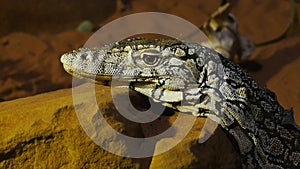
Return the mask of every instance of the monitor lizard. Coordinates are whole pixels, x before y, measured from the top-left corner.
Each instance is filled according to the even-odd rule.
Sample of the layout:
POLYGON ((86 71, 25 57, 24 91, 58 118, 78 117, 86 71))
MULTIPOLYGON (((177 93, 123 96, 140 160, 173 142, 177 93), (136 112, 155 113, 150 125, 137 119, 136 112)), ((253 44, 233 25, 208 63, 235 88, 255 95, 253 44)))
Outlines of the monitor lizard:
POLYGON ((213 50, 196 43, 183 42, 178 40, 134 38, 125 40, 101 47, 97 48, 80 48, 65 54, 60 58, 66 71, 75 77, 87 79, 103 84, 109 85, 112 80, 124 81, 128 82, 129 88, 151 98, 156 101, 166 106, 182 112, 189 112, 196 116, 208 117, 218 122, 225 131, 232 137, 239 150, 241 156, 243 168, 276 168, 280 169, 293 168, 300 168, 300 129, 294 121, 292 109, 285 110, 278 102, 275 94, 265 87, 261 87, 237 65, 213 50))

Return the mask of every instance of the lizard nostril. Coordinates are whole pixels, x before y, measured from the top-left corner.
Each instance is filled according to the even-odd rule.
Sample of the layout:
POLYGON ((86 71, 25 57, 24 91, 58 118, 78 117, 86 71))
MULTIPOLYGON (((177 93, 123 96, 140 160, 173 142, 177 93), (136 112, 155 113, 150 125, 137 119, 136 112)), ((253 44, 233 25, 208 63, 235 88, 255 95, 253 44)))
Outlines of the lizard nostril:
POLYGON ((89 54, 85 53, 83 54, 79 57, 83 60, 89 61, 93 61, 93 56, 89 54))
POLYGON ((86 60, 88 55, 89 54, 84 53, 79 57, 83 60, 86 60))

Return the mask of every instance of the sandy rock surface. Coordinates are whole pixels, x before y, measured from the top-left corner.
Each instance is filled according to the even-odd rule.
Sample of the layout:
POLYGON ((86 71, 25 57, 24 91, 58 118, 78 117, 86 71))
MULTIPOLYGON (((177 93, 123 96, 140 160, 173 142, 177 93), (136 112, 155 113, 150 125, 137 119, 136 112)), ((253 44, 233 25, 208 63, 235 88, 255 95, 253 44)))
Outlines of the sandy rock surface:
MULTIPOLYGON (((89 168, 109 167, 114 168, 138 168, 139 164, 129 159, 125 159, 110 153, 102 149, 97 145, 86 135, 77 119, 72 100, 72 93, 71 88, 57 91, 0 103, 0 122, 1 126, 0 137, 0 168, 89 168)), ((105 94, 109 88, 98 91, 100 97, 104 98, 99 104, 105 109, 106 103, 105 94)), ((130 132, 139 135, 131 130, 130 132)), ((106 109, 112 109, 107 106, 106 109)), ((83 106, 82 109, 87 108, 83 106)), ((122 125, 119 129, 121 131, 122 125)))
MULTIPOLYGON (((239 164, 239 156, 226 136, 219 127, 213 136, 204 144, 198 144, 198 138, 205 119, 198 118, 194 126, 185 139, 169 151, 153 158, 143 158, 137 159, 120 157, 106 151, 92 141, 85 133, 77 118, 75 111, 80 112, 85 112, 89 123, 96 132, 91 135, 98 135, 103 138, 107 129, 98 126, 99 116, 99 112, 90 106, 89 100, 91 96, 87 94, 85 85, 78 87, 81 92, 76 93, 82 101, 73 104, 71 89, 65 89, 0 103, 0 153, 0 168, 99 168, 99 166, 114 168, 162 168, 169 167, 174 168, 181 167, 185 168, 198 167, 236 168, 239 164), (218 155, 227 153, 226 157, 218 155), (174 158, 177 159, 174 163, 174 158)), ((170 127, 176 118, 176 114, 172 116, 164 116, 150 123, 142 124, 132 122, 120 115, 117 110, 113 105, 111 96, 107 95, 110 91, 110 87, 104 87, 96 86, 96 94, 98 105, 105 120, 117 131, 132 137, 150 137, 155 135, 170 127)), ((111 142, 122 151, 130 148, 129 144, 122 141, 111 142)), ((133 94, 134 100, 147 100, 138 95, 133 94)), ((107 139, 115 139, 117 136, 112 135, 107 139)), ((136 105, 140 105, 144 103, 137 102, 136 105)))

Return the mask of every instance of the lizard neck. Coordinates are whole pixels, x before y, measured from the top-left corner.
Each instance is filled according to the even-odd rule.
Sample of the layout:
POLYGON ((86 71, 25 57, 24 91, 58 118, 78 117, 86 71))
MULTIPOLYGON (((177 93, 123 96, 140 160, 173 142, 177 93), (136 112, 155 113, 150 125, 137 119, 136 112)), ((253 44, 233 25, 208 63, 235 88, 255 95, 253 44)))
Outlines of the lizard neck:
MULTIPOLYGON (((215 77, 212 79, 207 79, 208 83, 205 83, 203 93, 209 96, 212 101, 215 97, 219 100, 209 102, 215 105, 205 104, 211 106, 211 114, 207 114, 208 118, 212 114, 220 119, 221 126, 235 139, 238 144, 239 150, 242 156, 244 168, 288 168, 295 167, 300 165, 300 129, 295 123, 292 110, 285 110, 278 102, 274 93, 267 89, 259 87, 255 81, 238 67, 224 58, 220 58, 223 67, 218 69, 208 68, 207 71, 208 77, 215 77), (218 74, 213 76, 212 72, 218 74), (215 72, 209 71, 214 70, 215 72)), ((215 67, 221 66, 218 63, 215 67)))

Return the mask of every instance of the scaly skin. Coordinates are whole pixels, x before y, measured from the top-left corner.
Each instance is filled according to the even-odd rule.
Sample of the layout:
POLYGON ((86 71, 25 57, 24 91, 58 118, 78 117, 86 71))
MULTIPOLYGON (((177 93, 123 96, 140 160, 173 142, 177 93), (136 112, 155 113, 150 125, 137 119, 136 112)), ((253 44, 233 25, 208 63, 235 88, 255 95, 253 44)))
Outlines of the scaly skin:
POLYGON ((66 71, 72 75, 78 77, 106 83, 115 80, 129 82, 130 88, 160 102, 164 105, 183 112, 189 112, 197 116, 201 116, 208 117, 219 123, 236 141, 242 158, 243 168, 300 168, 300 129, 295 123, 292 110, 285 110, 278 102, 274 93, 267 89, 259 87, 257 83, 238 66, 211 49, 202 46, 196 43, 185 43, 175 40, 129 39, 99 48, 82 48, 63 55, 61 61, 66 71), (184 105, 179 103, 184 101, 184 105))

